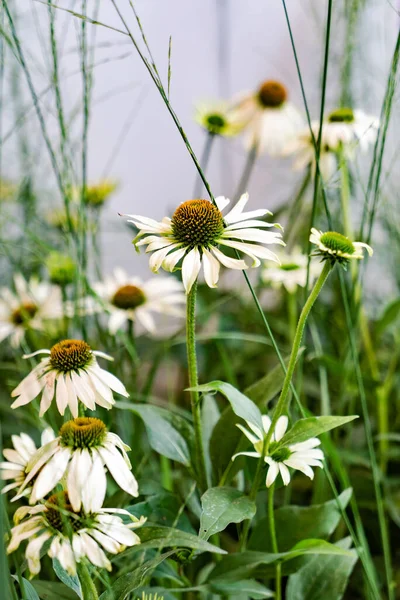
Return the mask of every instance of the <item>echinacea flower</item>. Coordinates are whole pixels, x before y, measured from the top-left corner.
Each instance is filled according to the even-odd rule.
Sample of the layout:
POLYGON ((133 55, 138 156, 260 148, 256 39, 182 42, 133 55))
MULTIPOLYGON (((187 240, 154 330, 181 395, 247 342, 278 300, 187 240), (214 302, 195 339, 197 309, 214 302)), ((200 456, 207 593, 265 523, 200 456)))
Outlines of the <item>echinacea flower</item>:
MULTIPOLYGON (((299 248, 294 248, 291 253, 278 253, 280 264, 272 263, 266 263, 261 275, 262 279, 265 283, 269 283, 275 288, 284 287, 290 293, 294 293, 298 287, 306 287, 307 275, 308 257, 301 252, 299 248)), ((310 261, 310 267, 309 282, 312 283, 319 274, 321 270, 320 264, 314 261, 310 261)))
MULTIPOLYGON (((96 183, 92 183, 86 186, 84 193, 84 200, 87 205, 97 208, 102 206, 109 198, 112 193, 117 189, 118 185, 116 181, 108 179, 102 179, 96 183)), ((82 197, 83 191, 82 187, 75 186, 70 189, 71 200, 76 204, 80 203, 82 197)))
MULTIPOLYGON (((284 486, 289 485, 290 479, 290 474, 289 467, 302 472, 311 479, 315 476, 311 467, 323 467, 322 461, 324 458, 323 451, 317 448, 321 443, 318 438, 311 438, 303 442, 283 447, 277 444, 283 437, 287 429, 288 423, 288 416, 281 416, 277 421, 268 451, 268 455, 264 456, 264 460, 269 466, 266 479, 266 486, 269 487, 274 483, 280 472, 284 486)), ((241 455, 256 458, 260 458, 262 454, 264 440, 271 426, 271 419, 266 415, 262 416, 263 431, 251 423, 246 422, 251 431, 239 424, 236 426, 241 430, 254 446, 255 451, 251 452, 241 452, 234 455, 232 460, 241 455)))
POLYGON ((119 268, 114 270, 113 276, 107 277, 101 282, 94 284, 93 288, 104 303, 102 308, 105 308, 110 315, 108 326, 110 334, 114 334, 129 321, 136 321, 152 334, 156 331, 156 325, 152 313, 156 313, 178 317, 183 316, 181 307, 185 302, 182 284, 178 281, 171 277, 160 277, 144 282, 137 277, 131 277, 123 269, 119 268))
POLYGON ((196 108, 196 112, 195 119, 198 124, 211 134, 226 137, 232 137, 240 133, 246 123, 240 118, 240 114, 233 106, 226 102, 218 102, 199 104, 196 108))
MULTIPOLYGON (((358 110, 354 111, 350 109, 339 109, 330 114, 323 122, 322 128, 319 164, 319 169, 324 180, 329 181, 337 170, 339 152, 343 155, 346 160, 352 160, 355 155, 355 151, 358 147, 362 151, 366 151, 371 143, 375 143, 380 121, 358 110)), ((311 125, 312 135, 309 128, 302 129, 293 139, 288 141, 283 150, 283 156, 295 155, 294 170, 302 170, 311 164, 314 174, 316 169, 315 158, 315 144, 318 140, 320 127, 319 121, 313 121, 311 125)))
POLYGON ((96 404, 110 410, 115 401, 112 390, 126 397, 129 395, 124 386, 114 375, 103 369, 98 365, 96 357, 100 357, 110 360, 114 359, 100 351, 93 351, 85 341, 77 340, 64 340, 54 345, 51 349, 39 350, 23 358, 27 358, 40 354, 48 354, 12 392, 11 397, 18 397, 10 407, 15 408, 31 403, 41 391, 40 417, 48 410, 55 395, 58 410, 62 416, 68 406, 74 418, 79 415, 78 404, 78 399, 90 410, 95 410, 96 404))
POLYGON ((353 242, 347 237, 340 233, 331 231, 325 232, 312 228, 309 240, 318 247, 313 254, 320 257, 322 261, 329 260, 333 265, 336 261, 343 266, 346 266, 349 260, 360 260, 364 258, 364 248, 371 257, 374 251, 370 246, 362 242, 353 242))
POLYGON ((31 481, 35 478, 30 497, 30 504, 34 504, 46 496, 64 477, 66 480, 70 501, 74 511, 78 511, 82 508, 87 512, 95 512, 102 506, 106 492, 106 467, 120 488, 134 497, 138 496, 138 484, 131 470, 131 465, 126 451, 131 449, 115 434, 108 431, 103 421, 97 418, 87 417, 80 417, 66 422, 61 428, 58 437, 44 445, 31 457, 26 468, 27 475, 18 493, 22 492, 31 481))
MULTIPOLYGON (((1 490, 3 494, 22 486, 27 475, 26 468, 30 460, 37 450, 35 443, 31 437, 23 432, 19 435, 11 435, 13 449, 4 449, 3 454, 8 462, 0 462, 0 479, 5 480, 14 480, 1 490)), ((50 427, 43 431, 41 438, 41 446, 55 438, 54 432, 50 427)), ((29 486, 24 490, 24 495, 29 495, 33 487, 29 486)))
POLYGON ((61 492, 50 497, 46 503, 30 507, 25 506, 18 509, 14 516, 15 525, 11 531, 11 537, 7 550, 9 554, 15 551, 24 540, 29 540, 26 548, 25 555, 30 573, 34 576, 40 572, 41 552, 45 543, 49 544, 47 554, 52 558, 57 558, 63 568, 71 575, 76 575, 76 564, 85 558, 95 566, 111 571, 112 567, 110 562, 105 553, 118 554, 126 548, 140 543, 140 539, 133 530, 142 526, 146 519, 142 517, 138 519, 125 510, 109 508, 105 509, 100 508, 92 512, 77 511, 73 509, 67 492, 61 492), (130 524, 125 524, 119 515, 127 515, 131 520, 130 524))
POLYGON ((63 310, 61 289, 46 282, 42 282, 33 277, 27 282, 22 275, 18 274, 14 277, 15 293, 4 287, 0 289, 0 342, 9 337, 12 346, 17 347, 21 342, 28 329, 41 330, 45 328, 46 320, 62 318, 63 310))
POLYGON ((245 135, 246 147, 250 149, 256 147, 259 153, 265 152, 274 157, 280 156, 285 144, 302 128, 304 121, 299 111, 288 99, 288 91, 282 83, 272 80, 268 80, 261 84, 257 91, 243 95, 238 101, 236 106, 239 117, 246 122, 245 135))
POLYGON ((261 244, 278 244, 285 245, 281 238, 281 233, 265 231, 264 229, 279 225, 257 219, 271 213, 263 208, 247 212, 243 212, 248 200, 248 194, 243 194, 235 206, 224 217, 221 212, 231 201, 223 196, 215 199, 216 206, 208 200, 200 199, 189 200, 179 205, 171 219, 166 217, 160 222, 137 215, 124 215, 140 230, 134 241, 136 246, 147 245, 146 252, 152 252, 149 262, 151 270, 156 273, 161 267, 171 273, 182 259, 182 278, 186 293, 189 293, 203 264, 205 281, 209 287, 216 288, 219 277, 220 263, 228 268, 243 270, 247 268, 245 261, 229 257, 220 250, 219 245, 235 249, 251 258, 253 268, 260 265, 260 259, 278 261, 276 255, 261 244))

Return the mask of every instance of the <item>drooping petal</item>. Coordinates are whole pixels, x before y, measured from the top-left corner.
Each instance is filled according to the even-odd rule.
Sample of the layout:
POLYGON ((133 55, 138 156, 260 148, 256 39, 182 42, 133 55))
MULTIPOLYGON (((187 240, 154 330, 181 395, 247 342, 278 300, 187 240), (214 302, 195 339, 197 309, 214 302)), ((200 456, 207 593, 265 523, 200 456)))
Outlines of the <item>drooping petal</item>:
POLYGON ((217 283, 219 278, 220 263, 218 261, 208 250, 204 248, 203 251, 203 267, 205 280, 207 285, 211 288, 217 287, 217 283))
POLYGON ((277 462, 271 460, 270 466, 269 466, 266 479, 266 487, 268 488, 273 484, 277 477, 279 472, 279 467, 277 462))
POLYGON ((287 486, 290 482, 290 473, 286 465, 282 462, 280 462, 279 464, 278 462, 279 469, 284 485, 287 486))
POLYGON ((182 267, 182 278, 185 289, 187 294, 189 293, 192 287, 198 276, 201 265, 201 259, 200 255, 199 250, 195 247, 187 254, 183 260, 182 267))
POLYGON ((211 251, 222 265, 228 268, 239 270, 244 270, 248 268, 248 266, 243 259, 235 259, 227 256, 221 251, 215 247, 211 247, 211 251))
POLYGON ((98 452, 118 485, 125 491, 135 497, 138 497, 138 485, 136 480, 131 471, 130 471, 120 453, 111 445, 107 447, 99 447, 98 452))
POLYGON ((63 476, 67 468, 71 455, 71 449, 67 447, 63 448, 60 448, 43 468, 40 472, 34 484, 30 499, 30 504, 34 504, 39 500, 45 497, 57 484, 63 476))

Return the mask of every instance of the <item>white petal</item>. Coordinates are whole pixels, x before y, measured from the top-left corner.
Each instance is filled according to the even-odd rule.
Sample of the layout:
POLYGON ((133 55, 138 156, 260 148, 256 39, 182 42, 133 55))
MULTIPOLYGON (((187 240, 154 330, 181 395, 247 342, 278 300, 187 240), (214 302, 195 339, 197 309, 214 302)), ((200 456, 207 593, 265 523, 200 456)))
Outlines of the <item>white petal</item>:
POLYGON ((138 485, 136 480, 132 473, 127 466, 124 460, 118 451, 111 446, 109 447, 100 447, 98 451, 104 462, 118 485, 125 491, 135 497, 139 496, 138 489, 138 485))
POLYGON ((279 464, 278 462, 279 469, 284 485, 286 486, 289 484, 290 480, 290 474, 288 469, 286 465, 282 462, 280 462, 279 464))
POLYGON ((201 260, 199 250, 195 247, 187 254, 183 260, 182 267, 182 279, 187 295, 191 289, 193 284, 196 280, 201 266, 201 260))
POLYGON ((57 378, 56 387, 56 401, 58 410, 62 416, 64 415, 66 407, 68 406, 68 390, 67 390, 63 373, 60 373, 57 378))
POLYGON ((110 571, 111 569, 111 564, 103 551, 99 546, 95 540, 83 531, 80 535, 82 546, 86 555, 91 563, 96 566, 101 568, 105 568, 110 571))
POLYGON ((253 445, 260 441, 260 438, 255 436, 244 427, 240 424, 236 424, 236 425, 244 434, 250 441, 253 445))
POLYGON ((279 471, 278 463, 274 462, 276 461, 271 461, 271 463, 268 469, 268 471, 266 479, 266 487, 268 488, 273 484, 276 479, 278 475, 279 471))
POLYGON ((49 531, 45 531, 45 532, 38 536, 33 538, 28 544, 26 550, 25 554, 28 564, 29 570, 32 575, 37 575, 40 571, 40 552, 44 544, 52 535, 49 531))
POLYGON ((231 460, 235 460, 237 456, 246 456, 256 458, 260 458, 260 453, 256 452, 240 452, 233 455, 231 460))
POLYGON ((274 433, 275 437, 275 441, 280 441, 284 435, 287 429, 288 423, 288 417, 285 415, 283 415, 278 418, 275 428, 274 433))
POLYGON ((79 414, 78 405, 78 401, 76 392, 72 381, 68 372, 65 376, 65 382, 68 394, 68 402, 71 413, 74 418, 77 418, 79 414))
POLYGON ((222 212, 226 206, 230 203, 230 200, 227 198, 223 196, 217 196, 219 197, 215 197, 215 203, 220 211, 222 212))
POLYGON ((228 268, 239 270, 243 270, 248 268, 244 260, 240 259, 235 259, 227 256, 221 251, 217 247, 212 247, 211 251, 219 261, 223 265, 228 268))
POLYGON ((60 448, 43 468, 40 472, 34 484, 30 500, 30 504, 33 504, 48 494, 57 484, 63 476, 67 468, 71 455, 71 448, 60 448))
POLYGON ((74 371, 70 371, 70 376, 77 396, 85 406, 91 410, 95 410, 95 394, 87 380, 87 374, 81 370, 79 374, 74 371))
POLYGON ((129 397, 129 395, 121 381, 115 376, 109 372, 100 368, 97 365, 95 370, 92 369, 92 373, 94 371, 96 376, 104 383, 117 393, 126 397, 129 397))
POLYGON ((93 452, 93 462, 88 476, 83 486, 82 501, 84 509, 88 513, 94 513, 101 509, 106 495, 106 475, 102 460, 97 452, 93 452))
POLYGON ((203 267, 205 280, 207 284, 211 288, 217 287, 217 283, 219 278, 220 263, 218 261, 208 250, 204 248, 203 251, 203 267))
POLYGON ((267 415, 262 415, 262 421, 264 432, 267 434, 271 426, 271 420, 269 416, 267 415))

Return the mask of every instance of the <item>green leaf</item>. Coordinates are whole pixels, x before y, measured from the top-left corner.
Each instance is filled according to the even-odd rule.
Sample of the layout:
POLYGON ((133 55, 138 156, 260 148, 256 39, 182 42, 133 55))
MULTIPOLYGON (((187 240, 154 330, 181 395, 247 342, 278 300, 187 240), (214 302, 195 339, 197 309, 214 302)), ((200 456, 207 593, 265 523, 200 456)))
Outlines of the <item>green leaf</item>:
POLYGON ((209 582, 224 580, 235 581, 255 576, 258 568, 266 565, 275 564, 280 561, 285 562, 304 555, 322 554, 344 556, 351 556, 352 553, 320 539, 310 539, 301 541, 287 552, 275 553, 268 553, 248 551, 240 553, 236 553, 225 556, 220 560, 209 576, 209 582))
POLYGON ((72 576, 67 573, 56 558, 53 558, 52 562, 54 571, 57 576, 60 580, 63 583, 77 594, 79 598, 83 598, 81 587, 79 579, 77 575, 72 576))
POLYGON ((219 409, 214 396, 213 395, 205 394, 202 400, 202 406, 201 415, 202 421, 203 443, 204 447, 206 450, 205 456, 207 475, 211 480, 212 470, 212 461, 209 450, 210 441, 214 428, 220 417, 219 409))
POLYGON ((76 594, 71 589, 67 587, 63 584, 55 581, 46 581, 34 579, 31 583, 37 592, 41 600, 76 600, 77 598, 76 594))
MULTIPOLYGON (((40 600, 39 596, 37 592, 31 583, 26 579, 22 577, 21 578, 24 590, 23 600, 40 600)), ((16 575, 12 575, 12 578, 17 582, 19 582, 18 578, 16 575)), ((3 586, 5 582, 2 582, 3 586)), ((5 592, 4 588, 2 592, 5 592)), ((22 594, 22 589, 21 592, 22 594)))
MULTIPOLYGON (((357 560, 357 554, 355 550, 351 550, 348 556, 315 556, 296 573, 290 576, 286 590, 286 600, 319 600, 322 598, 325 600, 340 600, 343 596, 349 578, 357 560)), ((336 546, 343 549, 349 549, 351 544, 351 538, 346 538, 336 543, 336 546)))
POLYGON ((239 523, 246 519, 251 519, 254 515, 256 511, 256 504, 241 492, 233 488, 221 487, 215 487, 207 490, 203 495, 201 499, 202 505, 202 512, 200 520, 200 529, 199 536, 203 539, 208 540, 210 536, 223 530, 231 523, 239 523))
POLYGON ((213 381, 206 384, 200 385, 195 388, 189 388, 189 390, 201 392, 214 392, 218 391, 228 399, 235 414, 246 421, 248 421, 262 430, 262 423, 260 410, 250 399, 230 384, 222 381, 213 381))
POLYGON ((153 570, 161 563, 175 553, 175 549, 174 549, 146 562, 141 566, 135 569, 131 572, 123 575, 115 581, 111 588, 102 593, 99 600, 123 600, 133 591, 140 587, 146 577, 150 575, 153 570))
POLYGON ((186 441, 176 428, 171 425, 169 415, 169 411, 160 407, 138 404, 133 404, 125 402, 119 402, 114 405, 120 409, 130 410, 139 416, 143 420, 148 436, 150 445, 153 450, 166 457, 183 464, 186 466, 190 466, 190 455, 188 446, 186 441))
POLYGON ((213 545, 197 536, 175 528, 169 527, 149 525, 146 524, 137 531, 142 543, 125 552, 126 555, 144 548, 155 548, 160 549, 164 547, 181 547, 193 549, 202 552, 210 552, 220 554, 226 554, 225 550, 213 545))
POLYGON ((376 331, 377 335, 381 335, 400 315, 400 299, 396 299, 390 303, 386 306, 382 315, 376 322, 376 331))
POLYGON ((286 446, 298 443, 303 442, 313 437, 319 436, 323 433, 352 421, 358 417, 357 415, 347 416, 348 417, 330 416, 311 417, 298 420, 293 426, 283 437, 278 444, 279 447, 286 446))
POLYGON ((138 518, 142 516, 146 517, 149 522, 159 524, 165 526, 174 526, 189 533, 197 534, 191 523, 186 513, 181 511, 182 502, 175 494, 165 491, 161 493, 152 495, 145 501, 127 507, 127 510, 138 518), (179 515, 180 511, 183 513, 179 515))
POLYGON ((265 598, 272 598, 275 594, 270 590, 256 580, 249 579, 249 580, 230 582, 222 582, 211 584, 209 587, 212 592, 225 596, 230 596, 239 595, 249 597, 254 600, 261 600, 265 598))
MULTIPOLYGON (((298 506, 287 506, 279 508, 275 511, 275 521, 277 536, 278 548, 286 552, 302 539, 313 538, 326 539, 334 532, 341 519, 341 513, 335 498, 325 503, 306 507, 298 506)), ((267 516, 259 520, 251 535, 248 546, 250 550, 271 551, 272 547, 269 532, 267 516)), ((339 496, 339 500, 343 508, 347 507, 352 494, 352 488, 343 491, 339 496)))

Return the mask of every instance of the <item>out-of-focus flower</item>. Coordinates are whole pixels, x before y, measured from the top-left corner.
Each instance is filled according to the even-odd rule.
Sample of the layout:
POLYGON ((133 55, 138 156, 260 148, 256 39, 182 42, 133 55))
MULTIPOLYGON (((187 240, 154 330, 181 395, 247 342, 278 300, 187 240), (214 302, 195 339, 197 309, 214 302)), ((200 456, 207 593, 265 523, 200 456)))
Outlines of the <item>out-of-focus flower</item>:
POLYGON ((63 306, 60 288, 32 277, 28 282, 21 275, 17 273, 14 277, 15 293, 4 287, 0 289, 0 342, 9 337, 12 345, 16 348, 21 342, 27 329, 44 330, 46 320, 57 319, 61 318, 63 314, 63 306))
POLYGON ((46 496, 65 476, 70 500, 73 510, 78 511, 82 508, 87 512, 95 512, 102 506, 106 492, 106 468, 122 490, 135 497, 138 496, 138 484, 131 470, 131 465, 126 451, 131 449, 117 435, 108 431, 104 423, 99 418, 85 417, 80 417, 66 422, 61 428, 58 437, 44 445, 31 457, 26 468, 27 476, 18 492, 19 496, 35 478, 30 497, 30 504, 34 504, 46 496))
POLYGON ((63 286, 67 285, 73 282, 76 276, 77 269, 76 264, 70 256, 57 252, 52 252, 47 256, 45 265, 48 271, 51 282, 58 285, 63 286))
POLYGON ((73 231, 77 231, 79 227, 79 218, 78 213, 76 207, 71 207, 69 214, 69 220, 66 210, 62 208, 54 209, 48 212, 45 217, 48 224, 61 231, 67 232, 71 229, 73 231))
MULTIPOLYGON (((285 487, 290 481, 290 476, 289 467, 302 472, 311 479, 315 476, 311 467, 323 467, 322 461, 324 458, 323 451, 317 448, 321 443, 318 438, 311 438, 303 442, 283 447, 277 444, 283 437, 287 429, 288 423, 288 416, 281 416, 277 421, 274 432, 272 435, 267 456, 264 456, 264 460, 269 466, 266 479, 266 486, 270 487, 274 482, 280 472, 285 487)), ((246 422, 251 431, 249 431, 244 427, 239 424, 237 426, 253 444, 255 451, 251 452, 242 452, 235 454, 232 458, 233 461, 237 456, 247 456, 255 458, 261 458, 265 438, 271 426, 271 419, 266 415, 262 416, 263 431, 249 422, 246 422)))
POLYGON ((359 242, 353 242, 347 237, 337 232, 322 232, 312 227, 310 237, 310 241, 318 247, 313 254, 316 256, 320 256, 323 261, 328 260, 333 264, 337 262, 345 267, 350 260, 360 260, 364 258, 364 248, 371 257, 373 253, 373 249, 365 243, 359 242))
POLYGON ((4 178, 0 178, 0 202, 7 201, 11 199, 16 193, 18 188, 16 184, 10 180, 4 178))
POLYGON ((137 215, 124 215, 140 230, 134 241, 136 246, 147 245, 146 252, 152 252, 149 262, 152 271, 157 272, 160 267, 171 272, 175 269, 178 263, 182 260, 182 278, 186 293, 189 293, 203 264, 205 281, 209 287, 216 288, 219 277, 220 263, 228 268, 243 270, 247 268, 245 261, 228 257, 218 247, 225 246, 235 249, 251 258, 253 267, 260 266, 260 259, 279 261, 276 255, 261 244, 284 244, 281 238, 281 233, 265 231, 264 228, 277 227, 281 226, 256 219, 272 213, 265 209, 243 212, 248 200, 248 194, 244 194, 233 208, 224 217, 221 212, 231 201, 222 196, 215 199, 216 205, 207 200, 199 199, 189 200, 178 206, 171 219, 166 217, 160 222, 137 215))
POLYGON ((239 118, 246 123, 245 134, 246 148, 256 147, 259 153, 266 153, 274 157, 280 156, 284 147, 304 125, 304 121, 299 111, 288 99, 288 92, 284 85, 278 81, 266 80, 256 92, 245 94, 237 101, 236 107, 239 118))
MULTIPOLYGON (((86 186, 85 193, 84 195, 86 204, 93 207, 101 207, 109 198, 114 191, 118 188, 118 184, 116 181, 108 179, 102 179, 96 183, 90 184, 86 186)), ((78 186, 75 186, 70 189, 71 200, 76 204, 81 203, 82 193, 82 187, 78 186)))
MULTIPOLYGON (((262 279, 265 283, 269 283, 276 288, 284 287, 290 293, 294 293, 298 286, 305 287, 307 280, 307 273, 308 257, 302 253, 299 248, 295 248, 290 254, 278 253, 280 264, 272 263, 266 263, 262 273, 262 279)), ((319 263, 315 261, 310 261, 310 267, 309 282, 311 283, 317 278, 321 271, 321 267, 319 263)))
POLYGON ((30 507, 25 506, 18 509, 14 516, 15 525, 11 531, 11 537, 7 550, 8 554, 15 551, 24 540, 29 540, 26 548, 25 555, 31 575, 37 575, 40 571, 41 550, 46 542, 50 542, 47 554, 52 558, 57 558, 63 568, 71 575, 76 575, 76 564, 86 557, 93 565, 111 571, 112 567, 110 562, 105 553, 118 554, 126 548, 140 543, 140 539, 133 530, 142 526, 146 520, 143 516, 139 520, 124 509, 101 509, 88 513, 80 510, 74 511, 67 492, 61 492, 50 497, 46 503, 30 507), (131 520, 130 524, 125 524, 119 515, 127 515, 131 520))
POLYGON ((199 104, 196 108, 196 112, 195 119, 197 123, 212 135, 219 135, 225 137, 233 137, 242 131, 246 123, 241 117, 241 114, 229 102, 221 102, 205 103, 199 104))
POLYGON ((128 393, 119 379, 98 365, 96 357, 100 357, 110 360, 114 360, 110 356, 99 351, 93 351, 85 341, 77 340, 64 340, 54 345, 50 350, 39 350, 23 358, 27 358, 40 354, 48 354, 13 391, 11 397, 17 397, 11 407, 16 408, 27 404, 36 398, 38 394, 43 391, 40 406, 40 417, 48 410, 55 395, 58 410, 62 416, 68 406, 74 418, 78 416, 78 399, 89 409, 95 411, 96 404, 105 408, 110 409, 115 402, 113 397, 112 390, 128 398, 128 393))
MULTIPOLYGON (((1 490, 3 494, 22 486, 26 477, 26 468, 30 460, 37 450, 36 446, 32 438, 23 432, 19 435, 13 435, 12 438, 13 449, 4 449, 3 454, 8 462, 0 462, 0 479, 5 480, 14 480, 1 490)), ((43 445, 55 438, 54 432, 50 427, 42 432, 41 443, 43 445)), ((24 495, 30 495, 33 486, 28 486, 25 490, 24 495)))
MULTIPOLYGON (((323 122, 321 141, 319 164, 320 171, 324 180, 328 181, 337 170, 337 162, 339 152, 343 153, 345 160, 353 160, 357 148, 366 151, 370 145, 375 142, 379 126, 379 120, 358 110, 354 112, 350 109, 338 109, 330 114, 323 122)), ((287 143, 283 150, 285 156, 295 155, 294 170, 301 170, 311 165, 315 173, 315 148, 314 144, 318 139, 320 126, 319 121, 313 121, 311 125, 313 136, 311 134, 310 129, 306 128, 299 132, 297 136, 287 143)))
POLYGON ((105 304, 104 308, 110 313, 109 326, 110 333, 115 334, 128 320, 139 322, 149 333, 155 333, 156 325, 152 313, 156 313, 178 317, 183 317, 182 305, 186 302, 181 283, 170 277, 160 277, 144 282, 136 277, 130 277, 121 267, 114 270, 113 276, 107 277, 101 282, 94 284, 93 288, 105 304))

